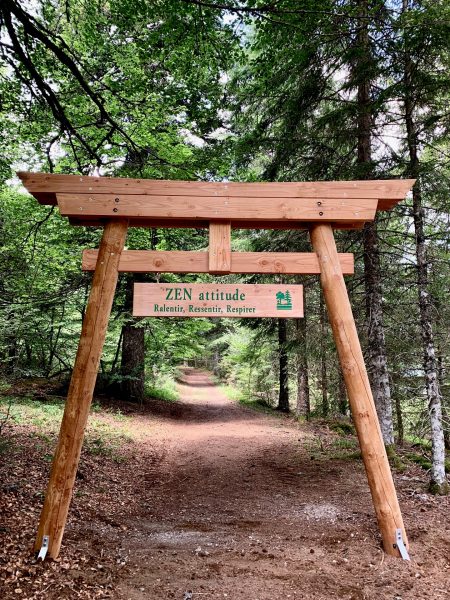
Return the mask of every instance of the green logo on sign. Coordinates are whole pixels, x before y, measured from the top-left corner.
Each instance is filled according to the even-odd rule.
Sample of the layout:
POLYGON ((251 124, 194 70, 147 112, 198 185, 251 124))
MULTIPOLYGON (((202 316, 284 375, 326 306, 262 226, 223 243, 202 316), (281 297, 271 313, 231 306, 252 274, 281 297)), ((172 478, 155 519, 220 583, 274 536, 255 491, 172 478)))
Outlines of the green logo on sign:
POLYGON ((277 304, 276 306, 277 310, 292 310, 292 302, 291 295, 288 289, 284 294, 281 292, 276 293, 277 304))

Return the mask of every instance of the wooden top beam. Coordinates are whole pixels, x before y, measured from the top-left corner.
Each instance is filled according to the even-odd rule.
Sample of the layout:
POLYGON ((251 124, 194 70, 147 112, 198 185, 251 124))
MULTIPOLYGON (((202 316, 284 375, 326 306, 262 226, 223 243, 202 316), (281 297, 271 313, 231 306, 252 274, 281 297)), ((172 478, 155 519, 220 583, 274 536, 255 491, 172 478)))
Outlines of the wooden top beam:
POLYGON ((105 218, 114 218, 127 215, 134 226, 151 226, 149 220, 169 220, 168 226, 176 226, 172 220, 207 221, 215 219, 231 220, 234 228, 240 222, 251 221, 256 228, 259 221, 267 221, 262 227, 270 227, 269 222, 285 224, 286 228, 291 228, 286 222, 296 220, 307 222, 327 221, 336 227, 349 228, 360 227, 363 222, 374 219, 375 210, 388 210, 403 199, 414 183, 412 179, 316 182, 243 183, 154 180, 19 172, 18 175, 29 192, 34 195, 41 204, 60 205, 63 214, 67 215, 74 224, 101 224, 105 218), (112 205, 118 197, 118 206, 112 205), (180 207, 186 212, 179 214, 180 207))
POLYGON ((300 221, 313 222, 322 221, 347 222, 370 221, 374 219, 378 200, 373 198, 329 199, 318 200, 311 198, 256 198, 221 196, 157 196, 114 194, 65 194, 57 193, 57 200, 61 215, 79 218, 110 218, 125 217, 131 221, 135 218, 143 219, 147 218, 203 220, 213 221, 220 220, 231 221, 235 219, 254 222, 261 221, 300 221))
POLYGON ((403 199, 414 184, 415 179, 306 182, 268 182, 252 183, 158 180, 49 174, 43 173, 18 172, 19 177, 28 191, 44 204, 56 204, 56 193, 84 193, 146 195, 195 196, 236 196, 254 198, 276 197, 281 198, 376 198, 379 202, 378 210, 388 209, 403 199))

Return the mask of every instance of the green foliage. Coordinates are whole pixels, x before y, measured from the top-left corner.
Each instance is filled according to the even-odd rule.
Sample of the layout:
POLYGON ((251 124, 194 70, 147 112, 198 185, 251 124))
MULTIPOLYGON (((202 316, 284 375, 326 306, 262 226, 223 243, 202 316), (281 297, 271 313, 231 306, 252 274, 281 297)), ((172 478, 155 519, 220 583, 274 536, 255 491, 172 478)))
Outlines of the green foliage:
POLYGON ((10 165, 26 148, 28 156, 37 156, 62 172, 91 169, 93 165, 120 166, 126 158, 128 167, 141 169, 141 177, 191 178, 196 171, 195 146, 187 140, 198 141, 221 125, 219 111, 223 94, 222 75, 239 50, 232 28, 223 23, 215 11, 201 10, 180 0, 164 2, 114 1, 92 3, 85 0, 58 2, 41 0, 29 11, 12 0, 0 10, 0 25, 5 26, 13 14, 9 34, 13 36, 10 44, 1 44, 9 69, 0 83, 5 93, 4 139, 15 139, 7 148, 10 165))
POLYGON ((157 379, 153 385, 147 384, 145 387, 146 396, 150 398, 155 398, 169 402, 175 402, 179 399, 179 394, 177 389, 175 380, 167 374, 165 376, 161 376, 157 379))
POLYGON ((408 453, 406 456, 410 461, 415 463, 422 467, 423 469, 427 470, 431 469, 431 461, 426 457, 421 454, 415 453, 408 453))
POLYGON ((206 334, 214 327, 211 322, 205 319, 178 319, 174 320, 148 319, 146 329, 148 333, 147 340, 147 354, 149 363, 164 371, 171 370, 183 361, 204 355, 208 352, 206 334))
POLYGON ((220 384, 220 388, 223 393, 230 399, 236 401, 244 403, 246 402, 246 398, 243 394, 241 390, 230 385, 220 384))
MULTIPOLYGON (((430 470, 432 465, 430 456, 415 452, 410 452, 406 454, 406 458, 412 462, 420 466, 427 471, 430 470)), ((448 457, 445 461, 445 468, 447 473, 450 473, 450 460, 448 457)))
MULTIPOLYGON (((53 447, 59 430, 64 408, 64 399, 50 396, 44 400, 39 399, 28 396, 1 396, 0 401, 0 412, 10 403, 11 405, 11 422, 20 426, 31 427, 37 443, 49 448, 53 447)), ((128 419, 117 410, 105 409, 93 406, 92 414, 89 420, 84 444, 87 451, 92 454, 105 456, 116 461, 124 460, 123 447, 133 441, 134 437, 128 427, 128 419)), ((0 437, 0 454, 10 452, 13 442, 8 437, 0 437)), ((52 452, 48 452, 47 457, 51 462, 52 452)))
POLYGON ((347 421, 341 420, 337 421, 327 422, 329 429, 330 429, 336 433, 343 436, 355 435, 355 429, 353 424, 347 421))
MULTIPOLYGON (((0 79, 3 104, 0 110, 0 138, 11 168, 19 161, 28 168, 49 169, 58 172, 89 172, 101 166, 102 173, 155 178, 192 178, 208 169, 206 162, 198 163, 205 137, 223 124, 219 111, 224 93, 222 74, 239 51, 232 28, 223 23, 215 11, 201 11, 178 0, 169 3, 115 2, 38 2, 29 13, 13 0, 0 9, 0 30, 12 19, 12 45, 2 46, 9 66, 0 79), (22 61, 23 48, 29 61, 22 61)), ((52 375, 71 372, 91 275, 80 274, 80 248, 98 246, 99 232, 70 227, 53 209, 38 206, 34 200, 5 188, 1 200, 1 242, 0 270, 3 283, 1 311, 0 354, 7 376, 52 375)), ((178 362, 206 351, 202 335, 211 326, 205 321, 167 328, 154 322, 142 325, 149 329, 148 373, 152 382, 160 372, 170 372, 178 362)), ((119 373, 120 359, 117 354, 121 326, 127 318, 125 286, 120 282, 101 365, 102 380, 114 386, 123 381, 119 373)), ((203 231, 166 232, 131 230, 126 243, 129 248, 189 249, 208 245, 203 231)))
MULTIPOLYGON (((250 180, 302 180, 408 177, 410 160, 405 132, 403 103, 408 94, 412 99, 417 127, 416 140, 420 150, 420 175, 425 212, 430 292, 435 310, 432 325, 442 366, 448 363, 447 303, 449 268, 448 241, 448 194, 442 194, 441 187, 448 188, 448 101, 450 88, 448 42, 449 34, 448 3, 419 2, 390 7, 374 2, 321 3, 320 8, 307 2, 304 13, 298 10, 298 5, 288 0, 280 6, 280 19, 254 19, 245 62, 233 72, 233 88, 235 99, 233 122, 236 138, 233 149, 237 176, 250 180), (362 114, 370 116, 371 161, 360 161, 358 155, 358 117, 362 114), (361 106, 357 91, 362 81, 370 86, 368 104, 361 106), (408 88, 405 78, 405 48, 411 56, 413 79, 408 88), (360 44, 365 22, 368 28, 367 48, 360 44), (362 6, 368 10, 367 21, 360 19, 362 6)), ((387 214, 381 214, 378 225, 380 242, 384 322, 392 389, 402 413, 404 430, 429 438, 429 425, 423 383, 423 355, 417 299, 416 242, 411 225, 411 206, 407 204, 387 214)), ((327 368, 334 353, 311 322, 319 306, 315 297, 308 302, 308 360, 313 413, 319 414, 324 383, 321 378, 320 364, 325 353, 327 368), (322 357, 317 351, 323 344, 322 357)), ((366 344, 364 283, 360 234, 343 232, 338 239, 341 249, 356 252, 356 276, 349 281, 350 294, 361 337, 366 344)), ((333 365, 327 374, 326 387, 331 406, 337 406, 339 378, 333 365)), ((448 378, 441 368, 444 403, 449 407, 448 378)), ((292 249, 292 235, 283 233, 278 241, 286 249, 292 249)))
POLYGON ((262 333, 241 325, 230 324, 230 328, 213 342, 213 347, 219 349, 221 359, 217 368, 219 375, 241 391, 242 397, 245 401, 257 401, 268 406, 273 406, 275 399, 277 380, 272 358, 274 354, 273 340, 272 336, 267 337, 262 333))
MULTIPOLYGON (((0 5, 0 44, 5 62, 0 66, 0 143, 0 181, 7 181, 16 167, 65 173, 95 173, 154 178, 272 180, 354 179, 369 176, 387 178, 408 175, 409 161, 401 104, 409 93, 414 103, 425 219, 429 284, 444 406, 450 415, 448 282, 450 277, 448 100, 450 88, 448 43, 450 22, 448 1, 423 1, 398 5, 367 1, 370 52, 360 54, 360 2, 331 2, 277 2, 277 14, 228 12, 179 0, 165 2, 42 0, 30 4, 9 0, 0 5), (361 164, 357 155, 358 83, 370 79, 370 115, 373 138, 372 161, 361 164), (407 90, 404 75, 404 49, 412 56, 414 80, 407 90), (13 41, 4 31, 9 13, 16 36, 13 41), (31 18, 37 31, 26 30, 31 18), (20 48, 32 63, 21 60, 20 48)), ((68 375, 73 363, 91 276, 80 272, 81 248, 98 246, 100 231, 69 226, 53 209, 39 205, 9 184, 0 193, 0 358, 3 372, 10 378, 41 375, 50 378, 68 375)), ((203 319, 143 319, 137 324, 145 330, 147 395, 173 400, 176 365, 189 360, 213 367, 244 401, 274 407, 279 392, 279 355, 274 320, 218 321, 203 319)), ((430 444, 417 300, 415 243, 411 217, 411 201, 382 216, 378 224, 385 331, 392 390, 402 414, 406 437, 415 434, 430 444)), ((306 292, 306 337, 303 341, 293 320, 286 323, 291 407, 295 404, 298 357, 306 354, 313 414, 321 415, 324 388, 333 414, 340 412, 340 375, 329 326, 320 320, 321 302, 316 278, 302 277, 306 292)), ((129 279, 120 278, 101 364, 101 377, 112 388, 125 380, 120 370, 120 337, 123 324, 130 318, 129 279)), ((126 242, 129 249, 204 250, 209 245, 205 230, 132 230, 126 242)), ((305 231, 233 231, 233 249, 243 251, 310 251, 305 231)), ((361 234, 357 231, 337 234, 339 249, 355 253, 356 274, 347 281, 360 334, 366 346, 364 280, 361 234)), ((50 427, 60 417, 61 405, 53 400, 35 415, 25 402, 22 408, 37 427, 50 427)), ((159 274, 158 281, 211 281, 210 276, 159 274)), ((350 435, 347 422, 337 421, 329 427, 340 435, 350 435)), ((92 438, 92 452, 105 452, 102 435, 92 438)), ((244 280, 252 283, 273 281, 274 277, 250 276, 244 280)), ((282 282, 293 279, 280 274, 282 282)))
POLYGON ((2 275, 0 312, 2 317, 0 328, 0 354, 8 371, 16 375, 49 375, 55 370, 67 370, 77 343, 75 333, 84 306, 88 280, 80 271, 80 245, 97 244, 98 233, 71 228, 54 210, 36 205, 35 199, 5 188, 0 194, 0 271, 2 275))
POLYGON ((11 419, 13 423, 20 425, 32 425, 36 430, 39 435, 50 436, 55 435, 58 431, 62 416, 64 407, 64 400, 61 398, 52 398, 48 400, 38 400, 29 396, 2 396, 0 407, 3 407, 6 402, 11 402, 11 419))

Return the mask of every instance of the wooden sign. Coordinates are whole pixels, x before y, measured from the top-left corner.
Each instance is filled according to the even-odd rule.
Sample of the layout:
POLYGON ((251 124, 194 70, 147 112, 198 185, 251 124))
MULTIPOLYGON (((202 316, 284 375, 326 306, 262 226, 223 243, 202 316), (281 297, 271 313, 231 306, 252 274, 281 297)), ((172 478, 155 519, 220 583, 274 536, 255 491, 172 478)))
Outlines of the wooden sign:
POLYGON ((248 318, 263 317, 296 318, 303 317, 303 285, 239 284, 195 284, 187 283, 177 284, 163 283, 159 284, 147 283, 135 283, 134 289, 133 316, 176 317, 191 317, 248 318))

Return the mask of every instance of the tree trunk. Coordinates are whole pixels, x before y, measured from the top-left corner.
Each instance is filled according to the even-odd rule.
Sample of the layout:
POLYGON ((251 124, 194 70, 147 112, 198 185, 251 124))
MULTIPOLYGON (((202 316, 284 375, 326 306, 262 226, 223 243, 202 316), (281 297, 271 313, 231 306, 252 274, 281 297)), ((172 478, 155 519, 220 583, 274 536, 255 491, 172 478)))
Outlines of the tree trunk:
POLYGON ((310 419, 310 403, 309 382, 308 369, 307 346, 307 335, 306 318, 296 319, 297 340, 298 344, 297 357, 297 391, 296 414, 305 418, 310 419))
MULTIPOLYGON (((445 473, 445 449, 442 419, 442 400, 438 378, 438 368, 434 343, 432 321, 432 302, 428 288, 428 271, 426 241, 424 229, 424 213, 420 183, 418 180, 413 189, 413 217, 415 230, 418 300, 420 315, 420 323, 423 351, 423 361, 425 376, 425 385, 431 429, 432 453, 432 463, 430 489, 433 493, 444 494, 449 493, 449 486, 445 473)), ((408 52, 405 52, 404 84, 405 88, 404 108, 409 156, 409 175, 416 179, 420 173, 420 163, 418 153, 417 131, 414 116, 414 105, 412 79, 413 64, 408 52)), ((407 1, 403 0, 403 8, 407 10, 407 1)))
MULTIPOLYGON (((404 426, 401 399, 400 395, 397 391, 394 396, 395 409, 395 413, 397 425, 397 444, 402 446, 404 442, 404 426)), ((395 390, 395 385, 394 388, 395 390)))
POLYGON ((344 378, 340 369, 339 368, 338 377, 338 405, 339 413, 344 416, 347 416, 349 407, 348 404, 348 400, 347 395, 344 378))
POLYGON ((424 212, 422 206, 420 184, 416 184, 413 191, 413 207, 416 241, 416 248, 418 283, 418 297, 420 313, 420 323, 424 356, 423 359, 425 375, 425 383, 431 429, 432 451, 431 489, 436 493, 448 493, 449 489, 445 474, 445 449, 442 419, 442 399, 438 379, 438 373, 432 326, 432 303, 428 289, 428 275, 424 229, 423 230, 424 212))
MULTIPOLYGON (((121 374, 122 378, 121 385, 121 395, 124 399, 135 402, 143 402, 145 395, 144 385, 145 383, 145 342, 144 329, 137 326, 139 320, 129 315, 122 328, 122 341, 121 374)), ((133 288, 135 277, 132 275, 127 278, 126 288, 125 309, 130 315, 132 307, 132 300, 133 288)))
POLYGON ((286 319, 278 319, 278 332, 279 354, 279 396, 277 409, 283 412, 289 412, 290 410, 289 402, 288 371, 288 357, 286 349, 287 337, 286 319))
POLYGON ((328 388, 327 375, 327 363, 326 342, 325 311, 322 291, 320 294, 320 305, 319 309, 320 315, 320 359, 321 371, 320 380, 322 400, 321 405, 321 415, 326 418, 329 413, 328 388))
POLYGON ((394 438, 391 394, 387 364, 386 347, 383 324, 382 298, 381 291, 381 274, 378 245, 376 223, 370 223, 364 227, 364 258, 365 272, 364 276, 366 299, 366 313, 368 336, 368 370, 370 381, 384 442, 386 446, 394 445, 394 438))
POLYGON ((443 428, 445 449, 450 451, 450 424, 448 406, 445 402, 445 396, 442 392, 444 388, 444 372, 443 357, 438 346, 438 379, 439 389, 441 390, 442 399, 443 428))
POLYGON ((48 536, 48 555, 56 560, 59 552, 72 494, 95 384, 114 297, 118 276, 118 267, 128 228, 128 221, 124 219, 107 222, 104 229, 93 279, 67 398, 56 451, 54 457, 50 477, 35 544, 36 552, 42 548, 44 536, 48 536))
MULTIPOLYGON (((392 409, 383 321, 381 286, 380 262, 376 221, 365 225, 363 236, 365 273, 364 277, 366 300, 366 316, 368 335, 368 359, 367 364, 371 387, 385 445, 390 446, 394 444, 392 409)), ((360 178, 369 178, 374 175, 371 152, 371 137, 373 118, 373 106, 370 95, 371 85, 372 57, 368 27, 369 21, 367 0, 358 0, 360 18, 358 34, 358 53, 356 77, 358 82, 357 97, 358 108, 357 115, 358 142, 357 149, 357 161, 360 166, 360 178)))
POLYGON ((143 402, 145 395, 144 387, 145 379, 145 372, 144 329, 141 327, 136 327, 136 322, 129 322, 124 325, 122 329, 123 336, 122 349, 121 374, 123 378, 121 385, 121 392, 124 399, 137 402, 143 402))

